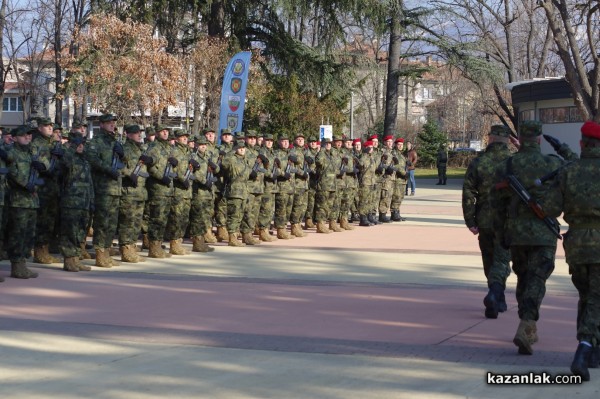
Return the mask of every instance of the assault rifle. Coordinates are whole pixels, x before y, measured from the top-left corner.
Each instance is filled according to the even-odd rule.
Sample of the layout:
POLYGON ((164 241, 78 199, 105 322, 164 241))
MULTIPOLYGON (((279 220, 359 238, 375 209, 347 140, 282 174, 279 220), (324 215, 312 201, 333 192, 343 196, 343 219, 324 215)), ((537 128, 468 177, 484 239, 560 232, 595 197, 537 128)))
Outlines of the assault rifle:
POLYGON ((564 164, 560 167, 544 176, 540 178, 535 180, 534 184, 537 186, 542 186, 544 182, 554 179, 562 169, 569 165, 573 163, 575 161, 571 161, 564 164))
POLYGON ((41 186, 45 184, 45 181, 39 177, 39 170, 32 166, 34 162, 39 162, 39 154, 32 157, 32 162, 30 167, 30 171, 27 184, 26 185, 26 189, 32 194, 35 190, 35 186, 41 186))
POLYGON ((53 150, 52 148, 51 154, 52 154, 48 170, 50 172, 54 171, 56 167, 56 165, 59 159, 59 155, 56 155, 63 152, 62 145, 60 141, 57 141, 54 145, 53 150))
POLYGON ((123 148, 121 143, 117 141, 116 141, 113 147, 113 152, 112 156, 111 167, 113 174, 124 168, 125 165, 123 163, 121 158, 123 153, 123 148))

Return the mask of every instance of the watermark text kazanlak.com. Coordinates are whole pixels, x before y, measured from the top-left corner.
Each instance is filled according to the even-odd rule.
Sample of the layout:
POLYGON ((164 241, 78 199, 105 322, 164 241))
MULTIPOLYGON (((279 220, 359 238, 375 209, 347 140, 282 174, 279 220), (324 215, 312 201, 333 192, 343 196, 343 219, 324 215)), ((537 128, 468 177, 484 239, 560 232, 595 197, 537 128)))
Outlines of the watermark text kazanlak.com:
POLYGON ((562 374, 553 375, 545 372, 539 373, 532 373, 534 372, 519 374, 496 374, 491 372, 487 372, 487 378, 486 383, 490 385, 507 385, 530 384, 534 385, 555 384, 581 384, 582 380, 580 376, 570 375, 571 374, 560 375, 562 374))

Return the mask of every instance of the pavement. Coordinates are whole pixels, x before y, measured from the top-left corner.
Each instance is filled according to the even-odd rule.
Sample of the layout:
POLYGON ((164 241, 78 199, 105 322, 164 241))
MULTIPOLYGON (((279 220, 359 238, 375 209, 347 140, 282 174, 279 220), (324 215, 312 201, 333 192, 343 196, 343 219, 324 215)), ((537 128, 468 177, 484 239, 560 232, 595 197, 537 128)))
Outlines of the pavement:
MULTIPOLYGON (((591 383, 563 385, 489 385, 487 374, 567 374, 577 343, 575 336, 577 294, 570 281, 563 251, 559 244, 555 271, 549 280, 538 326, 539 341, 532 356, 519 355, 512 341, 518 322, 514 290, 516 278, 510 275, 507 292, 508 310, 493 321, 484 317, 482 300, 487 291, 476 237, 466 229, 461 215, 461 180, 450 180, 448 186, 436 186, 432 180, 417 180, 417 195, 406 197, 401 210, 407 221, 324 235, 309 231, 307 237, 239 248, 218 244, 212 253, 176 257, 78 273, 64 273, 60 264, 45 266, 29 264, 41 275, 35 280, 8 279, 0 285, 0 398, 230 398, 317 398, 321 399, 454 398, 598 398, 600 370, 591 369, 591 383)), ((0 262, 0 276, 8 277, 9 263, 0 262)))

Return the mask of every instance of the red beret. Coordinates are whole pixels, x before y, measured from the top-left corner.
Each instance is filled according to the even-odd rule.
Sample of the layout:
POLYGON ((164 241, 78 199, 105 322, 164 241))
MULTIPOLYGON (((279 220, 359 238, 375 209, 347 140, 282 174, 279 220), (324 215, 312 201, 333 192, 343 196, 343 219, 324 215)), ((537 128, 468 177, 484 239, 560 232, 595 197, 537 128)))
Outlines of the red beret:
POLYGON ((396 139, 395 142, 396 143, 400 143, 398 142, 403 143, 404 143, 404 139, 400 137, 396 139))
POLYGON ((384 137, 383 140, 384 141, 390 140, 394 140, 394 136, 392 135, 388 135, 384 137))
POLYGON ((372 136, 368 137, 368 140, 372 140, 377 139, 378 141, 378 137, 377 134, 373 134, 375 135, 370 135, 372 136))
POLYGON ((371 147, 373 146, 373 142, 370 140, 368 140, 364 142, 363 146, 368 147, 370 146, 371 147))
POLYGON ((581 130, 582 136, 596 139, 600 140, 600 125, 595 122, 591 121, 587 121, 582 125, 581 130))
POLYGON ((361 142, 361 139, 359 138, 357 138, 353 140, 353 144, 361 142))

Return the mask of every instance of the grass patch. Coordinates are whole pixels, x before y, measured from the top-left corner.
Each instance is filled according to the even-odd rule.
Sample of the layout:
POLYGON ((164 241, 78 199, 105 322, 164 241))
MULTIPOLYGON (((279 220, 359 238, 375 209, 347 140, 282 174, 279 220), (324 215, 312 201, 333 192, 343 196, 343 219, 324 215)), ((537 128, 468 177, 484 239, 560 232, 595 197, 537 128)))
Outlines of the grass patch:
MULTIPOLYGON (((415 170, 415 177, 421 179, 438 179, 437 168, 431 168, 433 169, 425 168, 418 168, 418 166, 415 170)), ((448 167, 447 170, 447 179, 463 179, 467 168, 452 168, 448 167)))

